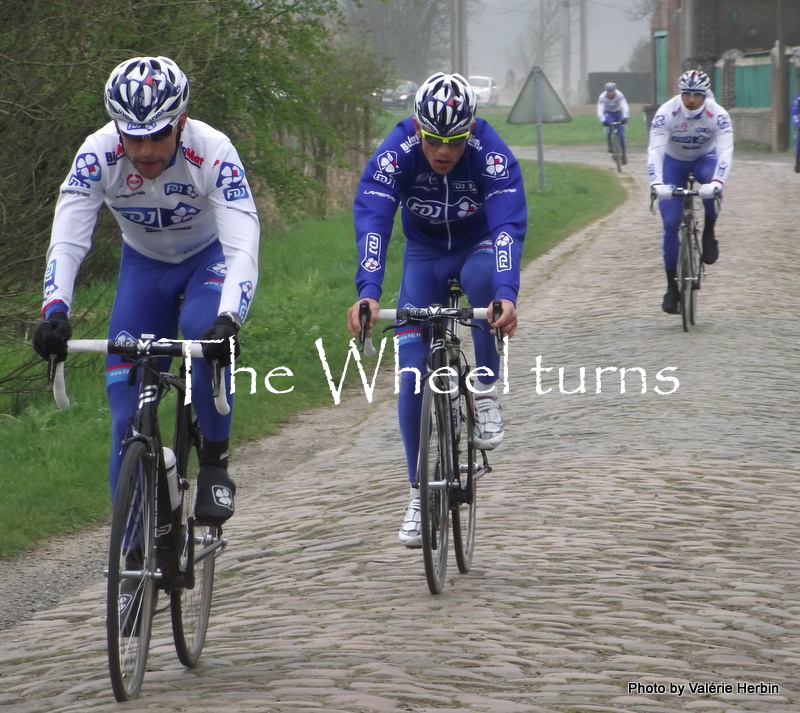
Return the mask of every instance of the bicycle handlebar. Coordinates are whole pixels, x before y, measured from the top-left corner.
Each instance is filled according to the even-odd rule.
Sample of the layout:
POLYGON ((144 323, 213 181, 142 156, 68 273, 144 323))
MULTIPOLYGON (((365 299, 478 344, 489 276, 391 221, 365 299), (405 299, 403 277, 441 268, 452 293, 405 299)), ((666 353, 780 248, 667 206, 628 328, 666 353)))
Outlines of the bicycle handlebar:
MULTIPOLYGON (((135 343, 118 344, 112 339, 74 339, 67 342, 68 353, 89 353, 114 354, 135 359, 146 357, 159 357, 163 356, 178 357, 203 358, 202 345, 200 341, 156 339, 144 336, 135 343)), ((60 409, 65 410, 70 407, 70 400, 66 392, 65 373, 65 361, 57 362, 52 355, 48 363, 48 389, 53 392, 55 402, 60 409)), ((212 384, 215 406, 220 415, 228 415, 230 409, 222 383, 222 368, 217 359, 212 362, 212 384)))
MULTIPOLYGON (((419 308, 379 309, 378 314, 378 320, 389 320, 399 322, 395 327, 411 323, 421 323, 431 321, 456 320, 465 324, 468 320, 488 320, 488 308, 460 308, 434 305, 429 307, 419 308)), ((365 301, 360 304, 360 311, 359 315, 361 327, 359 338, 359 345, 362 352, 369 357, 375 356, 376 352, 371 336, 367 334, 370 313, 369 304, 365 301)), ((498 328, 495 333, 495 342, 498 353, 502 354, 503 346, 503 340, 502 329, 498 328)), ((495 320, 502 314, 502 303, 496 299, 492 304, 495 320)))
MULTIPOLYGON (((690 189, 680 186, 672 186, 672 197, 679 197, 684 198, 690 196, 699 196, 700 194, 699 189, 690 189)), ((717 187, 715 187, 713 200, 714 200, 717 213, 718 215, 721 210, 722 198, 722 191, 717 187)), ((654 206, 658 199, 655 189, 651 187, 650 202, 650 209, 651 213, 654 213, 654 206)))

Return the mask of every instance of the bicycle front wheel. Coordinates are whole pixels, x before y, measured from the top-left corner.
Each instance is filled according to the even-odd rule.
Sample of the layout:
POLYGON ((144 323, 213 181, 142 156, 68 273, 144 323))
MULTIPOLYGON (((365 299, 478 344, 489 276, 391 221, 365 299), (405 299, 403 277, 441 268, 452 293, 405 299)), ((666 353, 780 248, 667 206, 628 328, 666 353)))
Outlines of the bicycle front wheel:
POLYGON ((461 573, 467 573, 471 566, 474 548, 476 517, 476 483, 477 467, 476 458, 479 452, 474 443, 474 417, 472 392, 471 394, 462 383, 459 396, 460 439, 458 439, 458 450, 456 461, 459 465, 459 483, 451 503, 451 514, 454 551, 458 568, 461 573))
POLYGON ((199 452, 202 442, 201 433, 189 405, 180 405, 175 427, 174 451, 179 455, 182 500, 178 539, 181 549, 178 561, 182 584, 170 592, 170 605, 173 635, 177 655, 181 663, 189 668, 197 665, 204 646, 210 614, 215 570, 215 559, 221 539, 220 528, 195 525, 193 518, 193 505, 196 500, 196 476, 199 469, 199 452))
POLYGON ((155 584, 155 498, 152 473, 155 463, 146 444, 136 441, 129 445, 121 466, 115 499, 110 538, 107 587, 107 629, 109 672, 115 697, 119 702, 135 699, 139 694, 145 674, 157 594, 155 584))
POLYGON ((613 159, 617 167, 618 172, 621 172, 622 164, 622 155, 621 140, 616 127, 612 127, 612 153, 613 159))
POLYGON ((420 445, 417 469, 417 478, 420 494, 420 508, 423 556, 427 581, 431 593, 437 594, 442 591, 446 575, 450 504, 450 486, 452 478, 452 445, 450 421, 450 398, 446 392, 449 388, 449 380, 431 376, 426 382, 423 394, 422 414, 420 430, 420 445), (434 377, 438 388, 444 393, 434 394, 432 387, 434 377))
POLYGON ((690 243, 690 259, 692 280, 691 289, 690 315, 690 321, 691 325, 695 325, 695 321, 698 297, 697 292, 700 288, 701 280, 703 269, 701 262, 701 252, 700 250, 697 229, 695 228, 692 232, 690 243))
POLYGON ((692 273, 691 238, 689 228, 684 224, 680 229, 680 239, 677 275, 680 298, 680 302, 683 330, 688 332, 691 324, 693 324, 694 296, 692 273))

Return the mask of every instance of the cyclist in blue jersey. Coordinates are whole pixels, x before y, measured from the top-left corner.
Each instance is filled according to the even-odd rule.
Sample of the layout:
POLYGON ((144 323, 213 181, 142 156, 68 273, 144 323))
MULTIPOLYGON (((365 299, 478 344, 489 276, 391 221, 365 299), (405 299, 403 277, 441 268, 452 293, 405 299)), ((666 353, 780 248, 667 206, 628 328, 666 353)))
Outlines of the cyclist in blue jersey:
POLYGON ((609 153, 612 151, 611 140, 612 122, 621 122, 620 126, 616 127, 620 138, 622 153, 622 163, 627 164, 625 131, 625 127, 630 115, 629 105, 623 93, 619 91, 615 83, 610 82, 605 84, 604 90, 597 99, 597 117, 606 129, 606 135, 609 153))
POLYGON ((650 132, 648 152, 648 164, 651 192, 659 201, 663 223, 662 250, 668 286, 662 302, 662 310, 673 315, 679 313, 679 290, 675 279, 679 248, 679 228, 682 215, 682 199, 672 196, 673 187, 686 187, 690 173, 695 176, 705 212, 702 239, 702 261, 710 265, 718 260, 719 248, 715 233, 717 214, 715 194, 721 195, 724 185, 730 174, 734 143, 731 122, 727 111, 714 100, 710 85, 710 79, 706 73, 698 70, 691 70, 682 74, 678 81, 680 93, 658 108, 650 132))
POLYGON ((794 99, 791 106, 791 118, 796 131, 795 156, 795 172, 800 173, 800 93, 794 99))
MULTIPOLYGON (((106 203, 120 227, 123 246, 116 293, 108 334, 110 339, 129 341, 146 334, 169 338, 224 340, 203 345, 205 360, 195 361, 192 377, 193 402, 204 436, 200 462, 195 518, 202 524, 221 524, 234 513, 235 484, 228 472, 228 449, 232 415, 220 416, 213 404, 209 361, 216 359, 223 365, 231 364, 231 350, 239 351, 237 334, 248 312, 258 278, 259 218, 239 155, 227 137, 203 122, 188 118, 189 82, 176 63, 167 57, 138 57, 124 61, 113 70, 104 89, 105 108, 112 120, 85 140, 62 187, 56 205, 44 283, 43 320, 34 334, 33 347, 44 358, 65 359, 71 328, 69 318, 78 268, 90 248, 98 210, 106 203)), ((107 357, 106 382, 112 422, 112 444, 109 471, 113 499, 123 454, 122 441, 130 435, 131 404, 136 405, 136 387, 127 385, 130 366, 115 355, 107 357)))
MULTIPOLYGON (((484 368, 475 385, 476 443, 483 449, 495 448, 504 438, 504 424, 496 386, 500 361, 492 337, 497 327, 511 338, 517 327, 516 305, 520 282, 520 262, 527 225, 527 205, 520 168, 515 157, 490 124, 476 116, 477 102, 471 85, 459 74, 435 73, 423 83, 416 94, 414 115, 399 122, 376 150, 361 176, 353 208, 359 263, 355 280, 359 299, 348 312, 348 328, 355 337, 359 331, 359 304, 367 300, 371 309, 370 328, 377 321, 387 250, 397 209, 401 207, 402 226, 406 237, 403 274, 398 303, 401 307, 448 304, 448 279, 458 278, 472 306, 490 306, 493 300, 502 301, 502 315, 481 330, 473 330, 476 366, 484 368)), ((419 490, 415 481, 422 397, 413 368, 423 373, 428 349, 422 329, 410 326, 398 331, 399 365, 402 369, 398 407, 399 421, 406 457, 411 496, 399 534, 400 542, 409 547, 421 547, 419 490)))

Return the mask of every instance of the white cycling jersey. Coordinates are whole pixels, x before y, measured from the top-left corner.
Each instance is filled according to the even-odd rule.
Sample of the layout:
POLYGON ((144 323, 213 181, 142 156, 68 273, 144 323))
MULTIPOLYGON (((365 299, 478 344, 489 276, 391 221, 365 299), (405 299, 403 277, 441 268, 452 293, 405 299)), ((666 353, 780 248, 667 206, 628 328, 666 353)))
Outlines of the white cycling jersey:
POLYGON ((236 149, 225 135, 203 122, 188 118, 181 136, 180 145, 170 166, 154 180, 142 178, 124 153, 114 123, 110 122, 88 137, 78 152, 70 172, 61 187, 52 229, 45 280, 45 306, 59 300, 69 308, 79 267, 90 247, 99 209, 105 202, 119 224, 124 242, 146 257, 174 264, 180 263, 201 251, 217 239, 221 242, 227 268, 218 313, 236 312, 244 319, 241 296, 244 284, 252 297, 258 274, 259 222, 255 203, 236 149))
POLYGON ((690 113, 684 106, 680 94, 672 98, 658 109, 653 119, 648 148, 648 168, 651 185, 663 183, 663 166, 665 154, 677 160, 686 161, 694 160, 716 150, 717 162, 713 177, 723 183, 727 180, 730 171, 734 146, 732 125, 727 111, 714 100, 713 95, 709 93, 701 109, 690 113))
POLYGON ((630 114, 629 105, 623 93, 617 89, 614 98, 609 99, 605 91, 598 96, 597 109, 597 114, 600 121, 603 122, 607 113, 612 113, 621 112, 621 118, 628 119, 630 114))

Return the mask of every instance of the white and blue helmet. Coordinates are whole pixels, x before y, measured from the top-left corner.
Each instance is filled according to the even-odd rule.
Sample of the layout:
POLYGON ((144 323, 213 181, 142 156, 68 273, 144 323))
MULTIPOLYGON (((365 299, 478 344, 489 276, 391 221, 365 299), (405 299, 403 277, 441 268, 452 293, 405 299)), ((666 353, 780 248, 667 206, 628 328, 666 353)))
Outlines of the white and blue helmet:
POLYGON ((104 100, 107 113, 119 123, 119 127, 124 133, 141 136, 154 133, 172 122, 186 110, 189 98, 189 86, 187 78, 174 61, 167 57, 136 57, 120 63, 112 72, 105 86, 104 100))
POLYGON ((692 93, 705 95, 709 92, 711 85, 709 76, 704 72, 700 70, 691 70, 683 73, 679 79, 678 85, 680 93, 692 93))
POLYGON ((448 136, 466 132, 474 121, 477 109, 477 100, 473 89, 464 77, 459 74, 447 74, 440 72, 431 76, 419 87, 415 99, 415 116, 421 127, 427 131, 443 136, 448 136))

